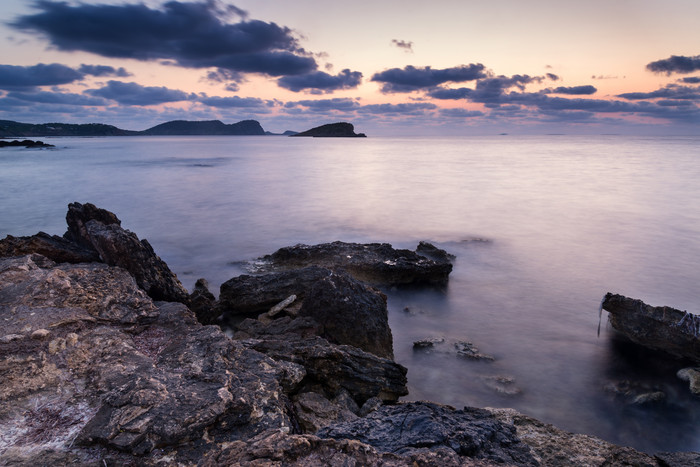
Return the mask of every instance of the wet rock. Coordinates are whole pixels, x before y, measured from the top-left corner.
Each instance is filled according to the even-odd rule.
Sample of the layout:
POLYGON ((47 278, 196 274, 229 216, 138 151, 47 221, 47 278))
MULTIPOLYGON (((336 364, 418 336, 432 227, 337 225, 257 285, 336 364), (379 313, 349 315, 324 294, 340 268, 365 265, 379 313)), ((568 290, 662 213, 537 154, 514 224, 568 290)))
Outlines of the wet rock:
POLYGON ((298 315, 310 317, 323 326, 321 336, 333 343, 351 345, 381 357, 393 359, 393 338, 388 322, 386 296, 377 290, 373 289, 343 273, 333 273, 314 283, 303 302, 298 315))
POLYGON ((314 433, 319 429, 336 422, 340 422, 351 421, 357 418, 357 415, 336 403, 332 402, 320 394, 315 392, 305 392, 295 396, 293 400, 296 410, 297 419, 305 433, 314 433))
POLYGON ((654 456, 660 467, 677 467, 696 466, 700 465, 700 453, 696 452, 664 452, 662 453, 655 453, 654 456))
POLYGON ((665 306, 659 307, 650 306, 641 301, 622 296, 607 293, 602 303, 602 308, 609 312, 609 322, 618 332, 637 344, 653 349, 663 351, 675 356, 700 361, 700 317, 692 314, 665 306))
POLYGON ((195 314, 199 322, 203 324, 214 324, 219 316, 220 313, 215 308, 216 303, 215 296, 210 292, 208 283, 205 278, 201 278, 196 281, 193 292, 189 296, 189 307, 195 314))
POLYGON ((0 241, 0 257, 20 256, 35 253, 40 254, 58 263, 63 262, 71 263, 92 262, 99 261, 99 256, 97 252, 91 248, 85 247, 55 235, 52 236, 43 232, 40 232, 32 236, 24 237, 16 237, 9 235, 4 239, 0 241))
POLYGON ((262 258, 263 266, 273 270, 285 270, 302 268, 313 265, 335 270, 343 269, 357 279, 375 285, 434 284, 446 284, 453 265, 447 260, 438 261, 427 258, 409 250, 401 249, 394 249, 391 245, 375 243, 367 244, 348 243, 337 241, 330 243, 311 246, 307 245, 299 245, 282 248, 272 254, 262 258))
POLYGON ((456 257, 442 249, 441 249, 430 243, 425 241, 420 241, 416 249, 416 253, 439 262, 450 262, 450 263, 456 259, 456 257))
POLYGON ((293 295, 299 300, 303 300, 308 292, 315 283, 331 274, 330 270, 318 267, 309 267, 296 270, 271 273, 257 276, 243 275, 231 279, 223 283, 220 288, 219 300, 217 307, 225 320, 233 316, 263 313, 293 295))
POLYGON ((430 338, 425 338, 413 342, 413 349, 428 349, 432 348, 437 344, 441 344, 445 342, 445 337, 428 337, 430 338))
POLYGON ((690 391, 695 395, 700 396, 700 368, 683 368, 677 372, 677 377, 682 380, 689 382, 690 391))
POLYGON ((627 380, 615 381, 610 382, 604 386, 604 390, 614 395, 616 399, 627 405, 647 405, 662 402, 666 400, 666 393, 654 385, 643 382, 627 380))
POLYGON ((443 449, 451 450, 455 455, 485 460, 502 464, 513 464, 523 466, 534 466, 538 464, 531 454, 529 448, 517 437, 515 428, 500 422, 492 415, 483 409, 467 408, 456 410, 451 407, 425 402, 414 402, 382 407, 366 416, 350 422, 340 423, 322 429, 317 432, 319 437, 338 439, 354 439, 371 446, 380 452, 393 453, 404 456, 408 454, 443 449))
POLYGON ((540 465, 551 467, 588 466, 620 466, 653 467, 658 465, 653 457, 630 448, 621 447, 591 436, 566 432, 551 425, 519 413, 512 409, 495 409, 489 408, 488 411, 499 421, 514 428, 516 436, 530 448, 530 452, 540 465))
POLYGON ((514 378, 508 376, 496 375, 480 376, 480 378, 485 386, 498 394, 508 396, 514 396, 522 393, 522 389, 517 386, 514 378))
POLYGON ((454 344, 455 349, 458 357, 474 360, 480 360, 491 361, 496 360, 492 356, 480 353, 477 347, 476 347, 470 342, 465 341, 461 341, 454 344))

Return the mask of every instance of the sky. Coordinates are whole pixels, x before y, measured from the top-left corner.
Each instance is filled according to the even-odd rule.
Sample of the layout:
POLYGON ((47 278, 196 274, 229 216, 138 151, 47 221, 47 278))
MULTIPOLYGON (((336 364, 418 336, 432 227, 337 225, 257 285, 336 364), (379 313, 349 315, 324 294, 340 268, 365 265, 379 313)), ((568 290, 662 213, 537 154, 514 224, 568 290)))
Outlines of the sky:
POLYGON ((51 1, 4 0, 0 18, 0 119, 32 123, 105 123, 131 130, 143 130, 169 120, 222 120, 225 124, 255 118, 267 131, 303 130, 326 123, 348 121, 369 135, 472 135, 505 133, 544 134, 700 134, 700 2, 693 0, 596 0, 585 1, 523 0, 382 0, 343 2, 311 0, 109 0, 51 1))

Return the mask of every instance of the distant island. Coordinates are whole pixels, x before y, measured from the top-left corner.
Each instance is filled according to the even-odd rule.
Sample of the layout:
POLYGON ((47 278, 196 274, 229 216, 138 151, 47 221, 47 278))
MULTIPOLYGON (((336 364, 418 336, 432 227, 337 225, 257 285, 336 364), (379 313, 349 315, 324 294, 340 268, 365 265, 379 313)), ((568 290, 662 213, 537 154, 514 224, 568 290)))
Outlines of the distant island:
POLYGON ((48 144, 41 141, 24 140, 22 141, 17 140, 9 141, 4 141, 0 140, 0 148, 7 147, 17 147, 38 148, 55 147, 54 145, 48 144))
POLYGON ((345 122, 339 122, 337 123, 327 124, 299 133, 291 135, 289 136, 302 137, 366 137, 365 133, 355 133, 353 124, 345 122))
MULTIPOLYGON (((245 120, 231 124, 225 124, 219 120, 201 121, 176 120, 163 123, 142 131, 125 130, 111 125, 95 123, 85 124, 52 123, 36 124, 22 123, 8 120, 0 120, 0 138, 32 137, 45 136, 69 136, 86 137, 109 136, 187 136, 198 135, 202 136, 229 135, 235 136, 250 135, 258 136, 267 135, 279 135, 264 130, 260 123, 255 120, 245 120)), ((285 131, 282 135, 289 136, 344 137, 365 137, 363 133, 355 134, 353 125, 349 123, 335 123, 317 127, 301 133, 289 130, 285 131)))

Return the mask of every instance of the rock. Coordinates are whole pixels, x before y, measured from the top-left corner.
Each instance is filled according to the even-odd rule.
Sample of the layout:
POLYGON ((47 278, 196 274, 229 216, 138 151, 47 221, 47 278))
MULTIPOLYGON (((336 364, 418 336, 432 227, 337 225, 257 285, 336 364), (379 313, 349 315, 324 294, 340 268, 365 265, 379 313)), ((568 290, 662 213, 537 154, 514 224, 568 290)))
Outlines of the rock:
POLYGON ((25 147, 30 148, 43 147, 55 147, 54 145, 42 142, 43 141, 24 140, 20 141, 18 140, 8 141, 4 141, 0 140, 0 148, 5 147, 25 147))
POLYGON ((658 462, 660 467, 677 467, 696 466, 700 465, 700 453, 696 452, 665 452, 661 453, 655 453, 654 457, 658 462))
POLYGON ((666 395, 662 390, 653 392, 641 394, 635 397, 632 402, 632 405, 648 405, 658 403, 666 400, 666 395))
POLYGON ((48 330, 44 329, 40 329, 33 331, 30 337, 33 339, 40 340, 44 339, 49 336, 50 332, 48 330))
POLYGON ((309 130, 289 135, 295 137, 367 137, 363 132, 358 134, 354 132, 354 127, 352 124, 344 122, 340 122, 338 123, 326 124, 309 130))
POLYGON ((648 305, 641 301, 622 296, 609 293, 604 298, 602 306, 609 314, 609 320, 613 328, 633 342, 652 349, 663 351, 675 356, 700 361, 700 317, 689 313, 668 307, 655 307, 648 305))
POLYGON ((294 294, 298 300, 303 300, 307 293, 316 282, 331 274, 330 270, 318 267, 309 267, 295 270, 271 273, 257 276, 243 275, 231 279, 223 283, 220 288, 219 300, 217 308, 225 320, 233 316, 265 312, 294 294))
POLYGON ((445 337, 431 337, 430 338, 426 338, 418 340, 413 342, 413 346, 414 350, 417 349, 428 349, 433 348, 436 344, 440 344, 445 342, 445 337))
POLYGON ((311 317, 322 326, 321 336, 333 343, 351 345, 381 357, 393 359, 393 338, 388 322, 386 296, 377 290, 373 289, 343 273, 334 273, 316 282, 309 291, 299 311, 299 316, 311 317))
POLYGON ((458 456, 487 460, 498 464, 513 464, 521 466, 538 466, 527 445, 517 438, 515 428, 499 421, 490 413, 483 409, 467 408, 456 410, 451 407, 425 402, 414 402, 382 407, 366 416, 353 421, 332 425, 318 431, 317 436, 325 438, 342 439, 354 439, 371 446, 379 452, 392 453, 404 456, 408 454, 443 449, 450 450, 458 456))
POLYGON ((9 235, 4 239, 0 241, 0 257, 18 256, 35 253, 40 254, 58 263, 63 262, 71 263, 92 262, 99 261, 99 255, 94 249, 81 246, 62 237, 49 235, 43 232, 40 232, 30 237, 14 237, 9 235))
POLYGON ((683 368, 677 372, 677 377, 682 380, 689 382, 690 387, 690 391, 694 394, 700 396, 700 368, 683 368))
POLYGON ((499 421, 514 428, 516 436, 529 447, 531 453, 539 465, 551 467, 586 466, 620 466, 653 467, 658 465, 653 457, 630 448, 617 446, 594 437, 586 435, 569 433, 525 415, 519 413, 512 409, 498 409, 488 408, 487 410, 499 421))
POLYGON ((139 240, 136 234, 122 228, 119 219, 112 213, 90 204, 70 203, 67 216, 68 230, 64 237, 86 247, 96 250, 102 262, 112 266, 118 266, 127 270, 135 277, 138 284, 155 300, 174 301, 188 303, 188 293, 174 274, 155 252, 147 240, 139 240))
POLYGON ((492 356, 480 353, 476 347, 470 342, 465 341, 455 342, 454 346, 459 357, 465 358, 473 360, 482 360, 491 361, 496 360, 492 356))
POLYGON ((401 249, 394 249, 391 245, 384 243, 361 244, 336 241, 336 242, 312 246, 300 245, 282 248, 271 255, 263 257, 259 266, 274 270, 285 270, 302 268, 314 265, 334 270, 342 269, 357 279, 375 285, 436 284, 446 284, 453 265, 447 261, 438 261, 427 258, 409 250, 401 249))
POLYGON ((196 281, 193 292, 189 296, 189 307, 195 314, 199 322, 203 324, 214 324, 221 313, 215 308, 216 300, 214 295, 209 290, 208 282, 203 278, 201 278, 196 281))
POLYGON ((501 395, 510 396, 521 394, 522 392, 521 388, 517 387, 515 379, 509 376, 493 375, 481 376, 480 378, 486 387, 501 395))
POLYGON ((299 420, 301 427, 305 433, 314 433, 319 429, 336 422, 352 421, 358 416, 349 410, 345 409, 338 404, 333 403, 323 396, 314 392, 304 392, 294 397, 294 403, 296 410, 297 421, 299 420))
POLYGON ((614 395, 616 399, 627 405, 647 405, 661 402, 666 400, 666 393, 654 385, 643 382, 627 380, 611 381, 604 386, 604 390, 614 395))
POLYGON ((455 261, 456 257, 428 242, 424 241, 420 241, 416 249, 416 253, 439 262, 450 262, 455 261))
POLYGON ((267 313, 269 317, 273 318, 275 317, 296 301, 297 297, 296 295, 292 294, 284 300, 279 303, 270 309, 267 313))

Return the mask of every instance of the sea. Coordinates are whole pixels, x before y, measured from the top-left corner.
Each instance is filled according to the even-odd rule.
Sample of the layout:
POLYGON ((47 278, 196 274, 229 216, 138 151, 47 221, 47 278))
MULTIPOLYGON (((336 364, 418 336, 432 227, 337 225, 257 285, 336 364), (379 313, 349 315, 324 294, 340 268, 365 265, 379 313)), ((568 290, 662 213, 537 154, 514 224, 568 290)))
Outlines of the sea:
POLYGON ((538 136, 492 135, 455 137, 290 138, 281 136, 40 138, 57 147, 48 149, 0 148, 0 235, 63 234, 68 202, 89 202, 118 214, 123 226, 149 242, 190 291, 198 277, 206 278, 216 294, 220 283, 246 272, 245 263, 289 245, 332 242, 387 242, 398 248, 415 248, 419 241, 428 241, 456 256, 447 287, 385 288, 396 360, 408 368, 409 400, 430 400, 454 406, 510 407, 571 432, 594 435, 611 442, 647 451, 700 451, 700 401, 675 374, 688 363, 665 359, 619 340, 598 307, 607 291, 700 314, 700 136, 542 135, 538 136), (467 342, 494 360, 470 360, 457 354, 455 344, 467 342), (663 392, 662 400, 647 404, 632 404, 635 394, 663 392), (414 349, 413 341, 429 338, 443 342, 430 349, 414 349))

